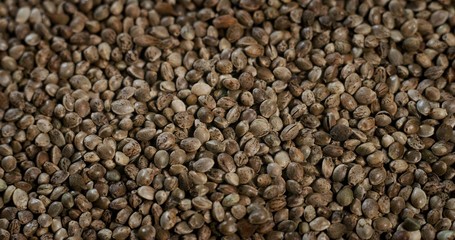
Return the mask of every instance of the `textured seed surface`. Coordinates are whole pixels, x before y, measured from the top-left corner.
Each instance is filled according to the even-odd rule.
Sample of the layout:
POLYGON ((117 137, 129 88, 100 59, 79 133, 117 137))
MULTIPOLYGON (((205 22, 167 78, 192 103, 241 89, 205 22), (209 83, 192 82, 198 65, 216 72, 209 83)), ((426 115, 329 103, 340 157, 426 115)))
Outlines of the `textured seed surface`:
POLYGON ((142 0, 10 1, 0 3, 0 239, 159 239, 391 239, 455 239, 455 185, 453 181, 455 174, 455 6, 452 0, 427 1, 383 0, 370 1, 272 0, 208 0, 164 1, 142 0))
POLYGON ((133 112, 134 110, 133 106, 131 105, 130 101, 123 99, 119 100, 117 100, 113 102, 112 103, 112 111, 117 114, 122 115, 128 114, 133 112))

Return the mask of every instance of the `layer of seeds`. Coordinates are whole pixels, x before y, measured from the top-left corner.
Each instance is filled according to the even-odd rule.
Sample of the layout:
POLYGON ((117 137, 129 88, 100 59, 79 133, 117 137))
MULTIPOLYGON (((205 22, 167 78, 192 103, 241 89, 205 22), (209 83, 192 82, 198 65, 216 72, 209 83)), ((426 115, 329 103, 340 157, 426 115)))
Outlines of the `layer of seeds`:
POLYGON ((163 239, 210 240, 265 239, 306 240, 345 239, 442 240, 455 238, 455 152, 455 3, 450 0, 171 0, 3 0, 0 4, 0 239, 27 240, 163 239))

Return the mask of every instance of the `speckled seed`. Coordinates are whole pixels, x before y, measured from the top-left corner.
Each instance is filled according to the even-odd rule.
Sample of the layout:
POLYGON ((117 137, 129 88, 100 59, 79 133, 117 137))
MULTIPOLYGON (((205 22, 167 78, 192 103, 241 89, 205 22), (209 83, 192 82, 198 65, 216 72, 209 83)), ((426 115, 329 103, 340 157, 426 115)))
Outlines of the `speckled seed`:
POLYGON ((111 107, 112 111, 116 114, 121 115, 131 114, 130 113, 134 112, 134 108, 129 100, 124 99, 120 99, 112 102, 111 107))
POLYGON ((176 138, 175 137, 172 133, 166 132, 159 134, 156 140, 156 143, 158 148, 163 150, 167 150, 171 148, 175 145, 176 138))
POLYGON ((367 87, 362 87, 358 89, 354 96, 357 102, 361 104, 367 105, 372 103, 376 98, 376 94, 374 91, 367 87))
POLYGON ((364 177, 364 170, 362 166, 358 165, 355 165, 349 170, 348 175, 348 182, 353 185, 355 185, 360 182, 363 181, 364 177))
POLYGON ((330 130, 330 134, 333 140, 338 141, 345 141, 349 138, 352 133, 352 131, 349 127, 342 124, 337 124, 330 130))
POLYGON ((369 180, 371 184, 375 186, 381 184, 386 180, 387 174, 385 170, 386 169, 380 168, 374 168, 374 169, 370 171, 369 176, 369 180))
POLYGON ((201 141, 197 138, 185 138, 187 139, 183 139, 180 143, 180 146, 184 151, 189 152, 194 152, 198 150, 202 145, 201 141))
POLYGON ((273 73, 277 79, 285 81, 287 81, 291 79, 292 75, 291 71, 287 68, 283 67, 278 67, 273 70, 273 73))
POLYGON ((270 126, 267 120, 263 119, 256 119, 251 122, 249 129, 251 133, 257 137, 262 137, 266 135, 270 132, 270 126))
POLYGON ((202 158, 193 163, 193 168, 195 171, 202 172, 206 172, 210 170, 214 165, 215 163, 213 159, 209 158, 202 158))
POLYGON ((375 199, 368 198, 362 201, 362 209, 363 215, 367 217, 368 218, 372 219, 378 216, 379 212, 379 207, 377 201, 373 200, 375 199))
POLYGON ((49 145, 51 143, 49 135, 45 133, 40 133, 35 139, 35 144, 39 147, 45 147, 49 145))
POLYGON ((230 211, 231 213, 236 219, 240 219, 244 218, 247 212, 246 207, 238 204, 238 205, 233 206, 230 211))
POLYGON ((112 238, 116 240, 122 240, 127 239, 131 232, 131 229, 128 227, 124 226, 120 226, 116 228, 115 228, 112 233, 112 238))
POLYGON ((360 219, 357 223, 356 228, 357 229, 355 229, 358 236, 362 239, 369 239, 373 236, 374 232, 374 230, 370 224, 369 225, 366 219, 360 219))
POLYGON ((125 166, 129 163, 130 159, 127 155, 122 152, 119 152, 119 151, 115 153, 115 163, 121 166, 125 166))

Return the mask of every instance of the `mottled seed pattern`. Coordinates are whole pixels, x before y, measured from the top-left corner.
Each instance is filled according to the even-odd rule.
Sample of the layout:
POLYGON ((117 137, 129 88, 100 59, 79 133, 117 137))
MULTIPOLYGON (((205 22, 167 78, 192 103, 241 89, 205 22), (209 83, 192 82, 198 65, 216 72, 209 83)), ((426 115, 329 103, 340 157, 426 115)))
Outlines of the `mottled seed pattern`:
POLYGON ((0 5, 0 239, 11 240, 180 239, 196 240, 279 239, 291 240, 340 239, 442 240, 455 239, 455 152, 455 2, 450 0, 178 0, 4 0, 0 5))

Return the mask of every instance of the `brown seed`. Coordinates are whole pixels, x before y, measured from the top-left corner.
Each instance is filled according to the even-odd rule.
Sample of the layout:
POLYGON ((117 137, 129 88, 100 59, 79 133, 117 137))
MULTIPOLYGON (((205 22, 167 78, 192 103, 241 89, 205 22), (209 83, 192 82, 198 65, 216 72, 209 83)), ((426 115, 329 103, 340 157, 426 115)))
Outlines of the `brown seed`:
POLYGON ((260 206, 253 206, 253 205, 249 207, 254 210, 249 214, 248 219, 248 221, 252 224, 258 225, 267 222, 270 214, 264 207, 260 206))
POLYGON ((233 64, 228 60, 221 60, 216 63, 216 67, 217 71, 218 71, 223 74, 228 74, 232 72, 233 70, 233 64))
POLYGON ((372 103, 376 98, 376 93, 372 90, 370 88, 364 87, 362 87, 358 89, 354 96, 358 103, 367 105, 372 103))
POLYGON ((194 152, 198 150, 201 146, 202 144, 199 139, 195 138, 189 138, 182 140, 180 143, 180 147, 187 152, 194 152))
POLYGON ((249 128, 249 129, 252 134, 257 137, 262 137, 268 134, 270 130, 269 123, 264 119, 257 119, 252 121, 249 128))
POLYGON ((260 112, 263 117, 268 118, 272 116, 276 111, 277 109, 277 105, 276 101, 270 100, 265 100, 260 106, 260 112))
POLYGON ((245 48, 244 51, 246 55, 253 58, 262 56, 263 54, 264 56, 264 47, 258 44, 252 44, 254 45, 250 45, 245 48))
POLYGON ((176 140, 174 135, 170 133, 166 132, 159 134, 156 140, 157 146, 160 149, 166 150, 172 148, 174 145, 176 140))
POLYGON ((327 156, 336 157, 340 157, 343 153, 343 148, 339 146, 333 145, 328 145, 323 148, 324 155, 325 153, 327 156))
POLYGON ((349 206, 352 202, 354 198, 352 190, 348 187, 346 187, 339 191, 336 197, 337 202, 342 206, 349 206))
POLYGON ((311 229, 318 232, 323 231, 329 228, 330 226, 330 222, 326 219, 323 217, 318 217, 309 223, 311 229))
POLYGON ((125 115, 134 112, 134 109, 130 101, 124 99, 120 99, 120 100, 113 101, 111 106, 113 112, 119 115, 125 115))
POLYGON ((146 169, 141 169, 138 173, 136 177, 136 181, 138 185, 143 186, 147 186, 151 184, 153 180, 154 174, 153 170, 149 168, 144 168, 146 169))
POLYGON ((291 124, 287 126, 281 131, 280 137, 282 141, 288 141, 294 139, 298 134, 300 130, 300 125, 298 124, 291 124))
POLYGON ((140 141, 148 141, 152 139, 155 135, 157 131, 156 129, 152 128, 144 128, 140 130, 136 133, 136 139, 140 141))
POLYGON ((142 187, 138 188, 138 195, 143 198, 149 200, 153 200, 154 198, 155 191, 152 187, 148 186, 140 186, 142 187))
POLYGON ((202 172, 206 172, 210 170, 214 165, 215 163, 213 159, 209 158, 202 158, 193 163, 193 168, 195 171, 202 172))
POLYGON ((338 141, 346 141, 351 136, 352 132, 352 130, 347 126, 341 124, 337 124, 330 130, 330 134, 333 140, 338 141))
POLYGON ((277 79, 285 81, 289 81, 291 79, 292 75, 291 71, 287 68, 283 67, 278 67, 273 70, 273 72, 274 74, 277 79))
POLYGON ((425 193, 422 189, 418 188, 414 188, 411 195, 411 202, 415 207, 420 209, 424 207, 427 203, 427 197, 425 193))
POLYGON ((15 168, 16 170, 17 163, 17 159, 12 156, 5 156, 1 161, 1 166, 5 172, 12 172, 15 168))
POLYGON ((364 169, 359 165, 355 165, 349 170, 348 177, 348 181, 350 184, 354 184, 354 185, 362 181, 363 181, 364 177, 364 169))
POLYGON ((218 17, 213 20, 213 26, 216 28, 227 28, 236 24, 237 22, 237 21, 233 16, 229 15, 223 15, 218 17))
POLYGON ((449 14, 447 11, 443 10, 439 10, 437 11, 436 11, 431 15, 430 22, 433 26, 439 26, 445 23, 448 18, 449 14))
POLYGON ((191 92, 197 96, 208 95, 209 95, 212 90, 212 87, 209 87, 211 86, 203 82, 199 82, 195 84, 194 84, 191 89, 191 92))
POLYGON ((23 210, 27 209, 27 205, 29 197, 28 196, 26 192, 21 189, 17 188, 19 189, 14 190, 14 192, 12 196, 12 199, 14 204, 19 210, 23 210))
POLYGON ((213 216, 216 221, 220 222, 224 220, 225 216, 225 211, 223 207, 219 201, 215 201, 214 203, 213 201, 213 207, 211 211, 213 216))
POLYGON ((120 226, 116 228, 115 228, 112 233, 112 238, 118 240, 122 240, 127 239, 130 234, 131 230, 129 227, 124 226, 120 226))
POLYGON ((208 210, 212 208, 213 203, 211 201, 204 197, 196 197, 191 200, 193 205, 196 209, 204 210, 208 210))
POLYGON ((129 163, 130 159, 125 153, 121 152, 116 152, 115 155, 114 160, 115 158, 115 163, 122 166, 125 166, 129 163))
POLYGON ((375 199, 368 198, 364 200, 362 204, 362 211, 364 215, 368 218, 373 218, 377 217, 379 213, 377 201, 373 200, 375 199))

